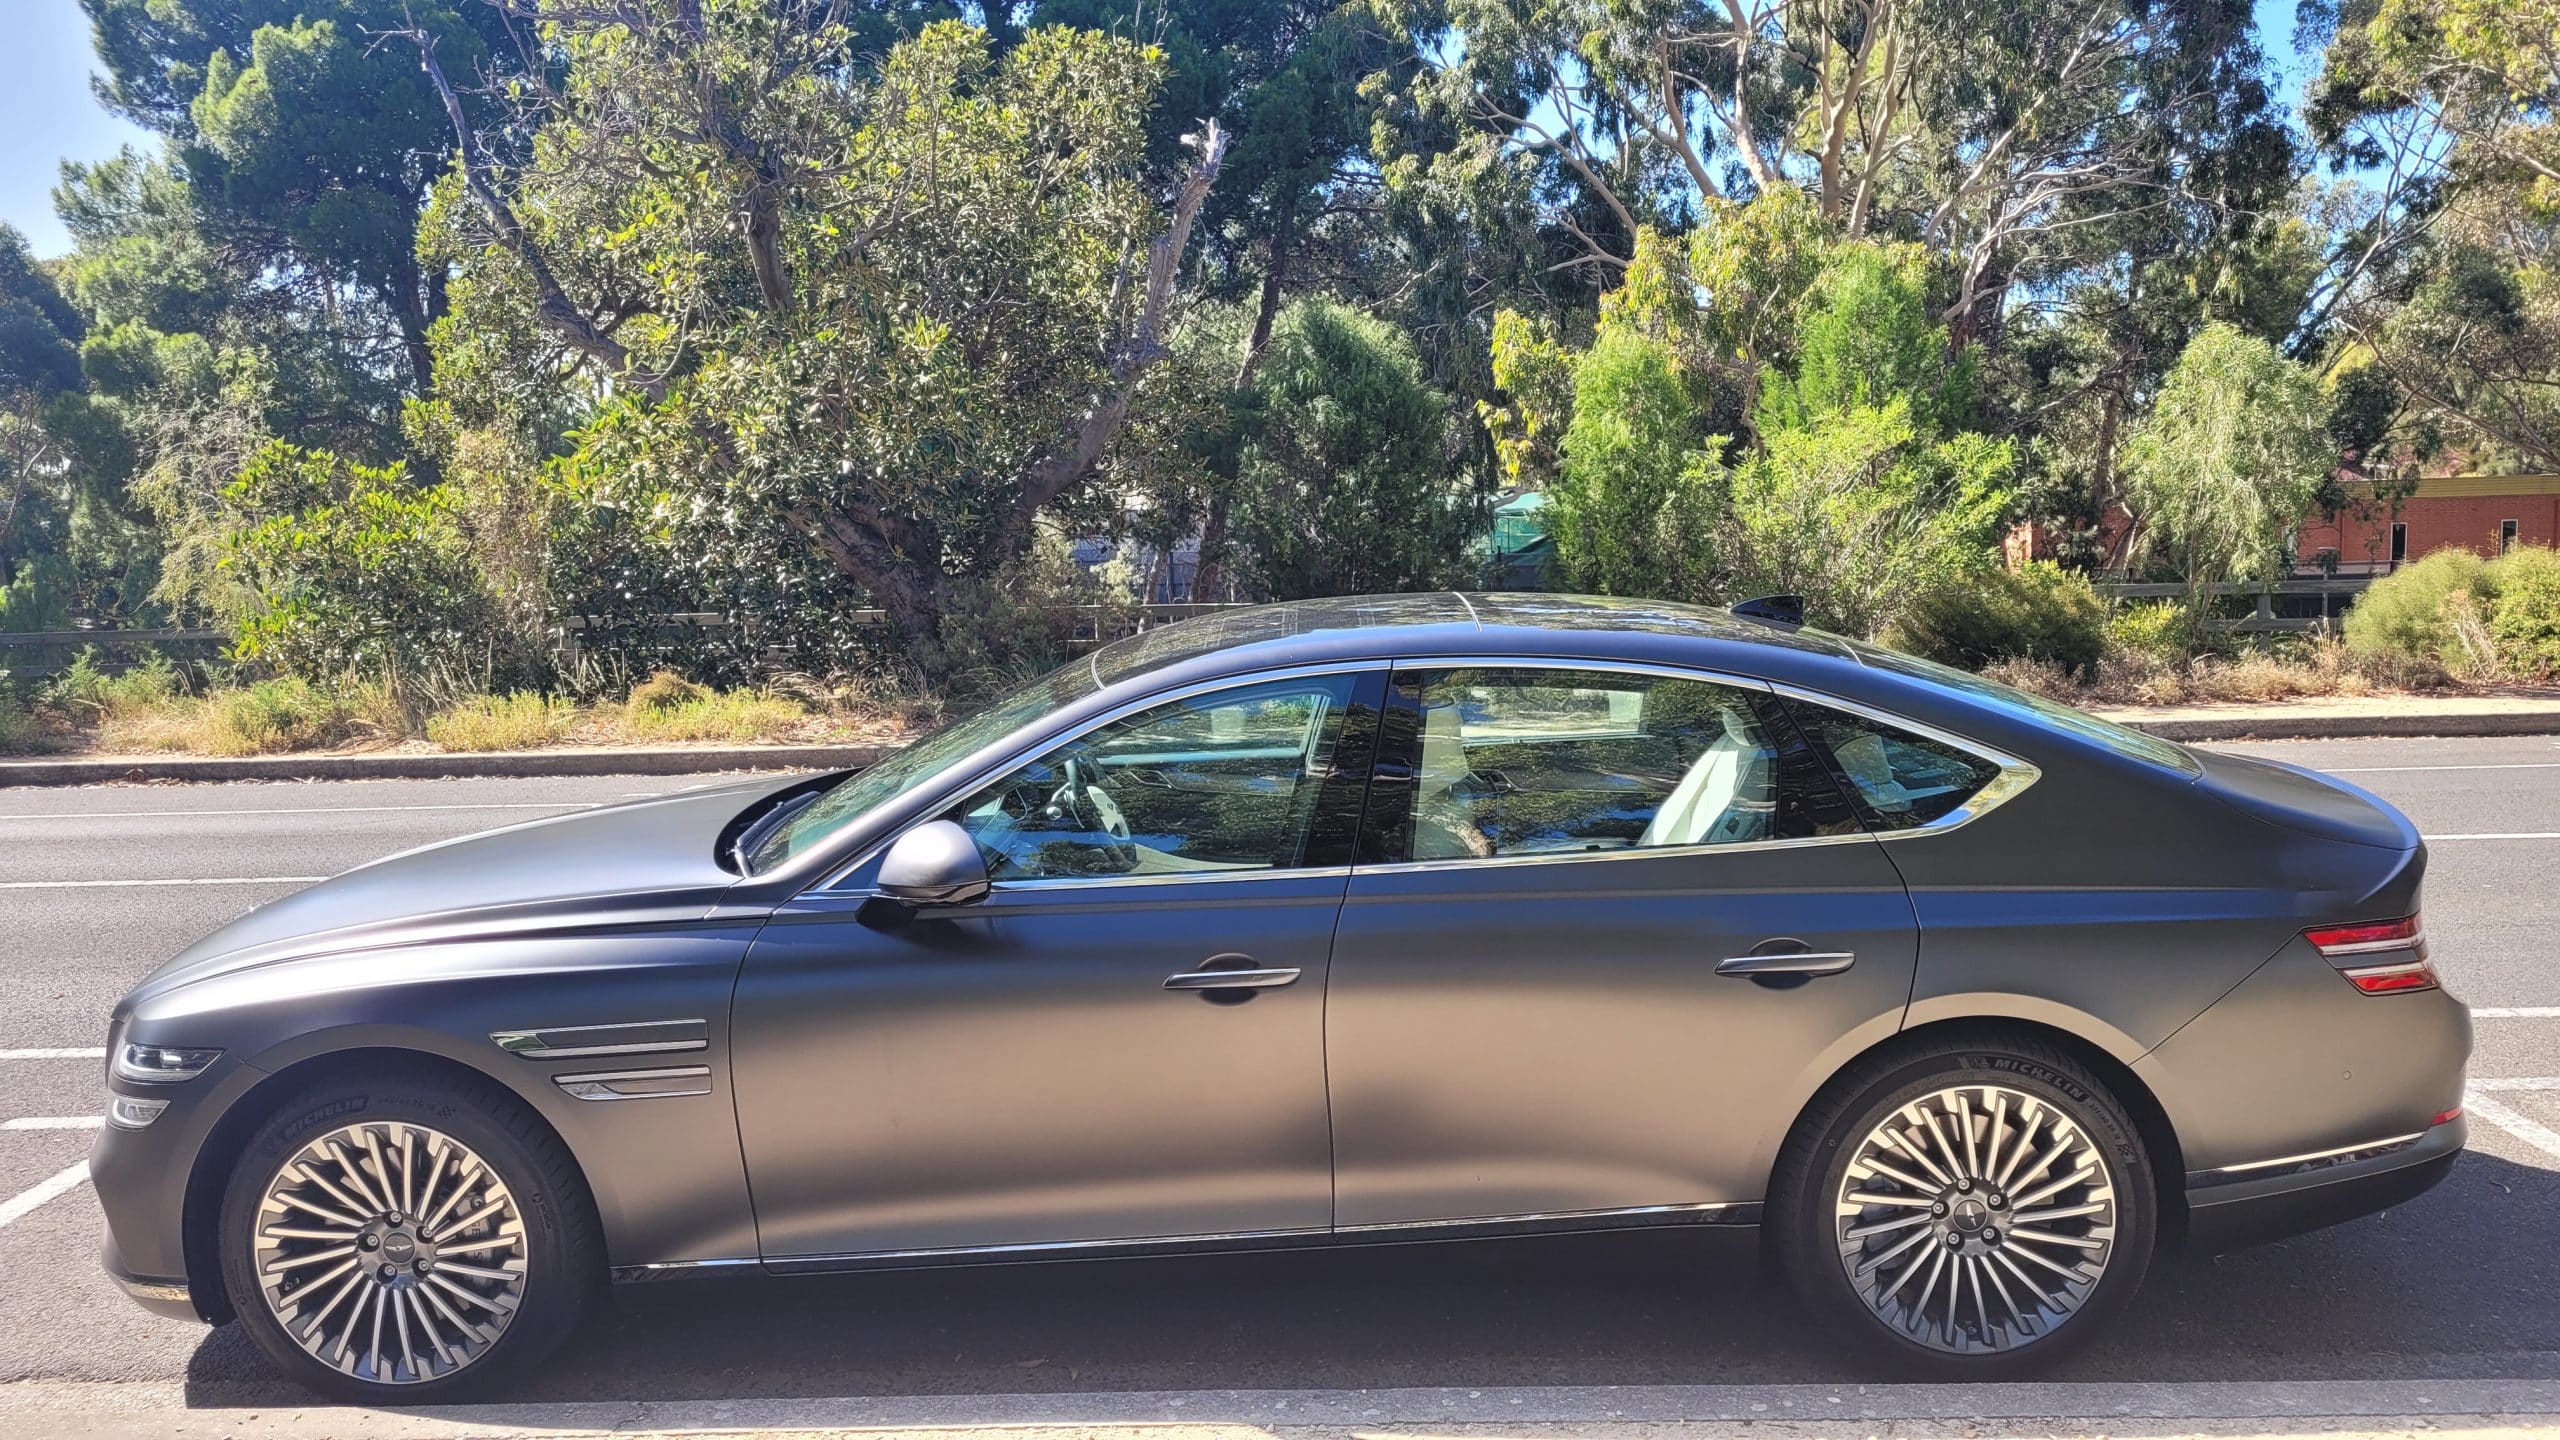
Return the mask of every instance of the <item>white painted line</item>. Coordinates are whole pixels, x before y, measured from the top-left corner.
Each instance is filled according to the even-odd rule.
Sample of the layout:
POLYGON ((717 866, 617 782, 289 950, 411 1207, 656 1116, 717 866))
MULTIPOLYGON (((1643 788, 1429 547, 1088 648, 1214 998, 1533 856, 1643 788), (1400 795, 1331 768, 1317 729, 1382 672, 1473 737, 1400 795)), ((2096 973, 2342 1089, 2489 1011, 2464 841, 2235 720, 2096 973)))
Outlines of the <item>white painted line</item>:
POLYGON ((2560 840, 2560 831, 2550 832, 2492 832, 2457 834, 2433 834, 2421 836, 2427 842, 2463 841, 2560 840))
POLYGON ((135 887, 309 884, 330 878, 326 876, 280 876, 272 877, 171 878, 54 881, 0 881, 0 889, 130 888, 135 887))
POLYGON ((62 812, 0 813, 0 821, 35 820, 213 817, 251 816, 542 809, 549 810, 573 810, 589 808, 586 802, 493 802, 473 803, 273 808, 187 809, 132 811, 106 810, 62 812))
POLYGON ((495 1436, 843 1436, 850 1432, 950 1436, 996 1432, 1055 1440, 1107 1431, 1207 1440, 1291 1430, 1337 1430, 1357 1434, 1468 1425, 1504 1435, 1526 1426, 1579 1431, 1659 1426, 1666 1440, 1767 1433, 1857 1437, 1891 1431, 1934 1439, 1979 1434, 1983 1421, 2059 1421, 2052 1434, 2358 1435, 2419 1430, 2460 1435, 2515 1435, 2560 1410, 2560 1381, 2501 1378, 2373 1381, 2110 1382, 1464 1386, 1356 1390, 1276 1389, 523 1402, 372 1410, 286 1403, 213 1411, 192 1408, 183 1382, 14 1382, 0 1385, 0 1431, 102 1440, 217 1432, 234 1440, 486 1440, 495 1436), (2233 1421, 2191 1430, 2135 1421, 2233 1421), (2304 1421, 2401 1420, 2401 1425, 2311 1425, 2304 1421))
POLYGON ((4 1228, 54 1198, 78 1186, 88 1178, 87 1163, 83 1160, 28 1189, 0 1203, 0 1228, 4 1228))
POLYGON ((2467 1087, 2472 1090, 2499 1091, 2547 1091, 2560 1090, 2560 1076, 2539 1077, 2497 1077, 2475 1078, 2468 1080, 2467 1087))
POLYGON ((67 1047, 0 1050, 0 1061, 25 1060, 95 1060, 104 1058, 104 1047, 67 1047))
POLYGON ((2529 1006, 2525 1007, 2473 1007, 2470 1012, 2474 1019, 2549 1019, 2560 1018, 2560 1006, 2529 1006))
POLYGON ((71 1130, 101 1128, 105 1118, 101 1115, 34 1117, 19 1117, 0 1122, 0 1131, 71 1130))
POLYGON ((2500 1127, 2516 1138, 2548 1155, 2555 1161, 2560 1161, 2560 1134, 2498 1101, 2476 1093, 2465 1096, 2466 1112, 2500 1127))
POLYGON ((2358 767, 2329 767, 2323 773, 2333 774, 2390 773, 2403 773, 2437 771, 2474 771, 2520 769, 2560 769, 2560 762, 2519 762, 2513 763, 2458 764, 2358 767))

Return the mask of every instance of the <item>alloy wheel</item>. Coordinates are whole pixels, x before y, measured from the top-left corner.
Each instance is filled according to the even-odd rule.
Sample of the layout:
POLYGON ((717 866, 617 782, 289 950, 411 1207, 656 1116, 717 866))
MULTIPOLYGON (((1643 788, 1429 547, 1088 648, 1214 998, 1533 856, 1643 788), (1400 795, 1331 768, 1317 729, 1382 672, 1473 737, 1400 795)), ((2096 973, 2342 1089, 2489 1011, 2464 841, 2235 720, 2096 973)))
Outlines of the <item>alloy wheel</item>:
POLYGON ((385 1385, 417 1384, 452 1374, 485 1356, 505 1332, 523 1302, 529 1256, 523 1215, 505 1183, 480 1156, 451 1136, 417 1124, 377 1121, 352 1124, 322 1134, 301 1147, 268 1181, 253 1217, 252 1254, 258 1286, 278 1326, 314 1359, 354 1379, 385 1385))
POLYGON ((2113 1167, 2082 1126, 2049 1099, 1997 1084, 1965 1084, 1919 1096, 1884 1118, 1856 1145, 1836 1195, 1833 1233, 1852 1288, 1877 1318, 1912 1342, 1949 1354, 1978 1354, 2016 1350, 2049 1334, 2079 1312, 2104 1276, 2115 1247, 2118 1206, 2113 1167))

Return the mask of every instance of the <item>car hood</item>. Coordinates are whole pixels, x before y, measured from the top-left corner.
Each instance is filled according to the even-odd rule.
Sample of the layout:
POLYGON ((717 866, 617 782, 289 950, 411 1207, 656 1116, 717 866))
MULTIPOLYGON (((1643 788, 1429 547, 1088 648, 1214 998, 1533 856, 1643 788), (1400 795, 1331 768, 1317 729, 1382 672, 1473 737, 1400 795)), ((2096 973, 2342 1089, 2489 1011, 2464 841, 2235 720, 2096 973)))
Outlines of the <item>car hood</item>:
POLYGON ((714 851, 722 831, 755 801, 801 777, 772 777, 584 810, 439 842, 367 863, 243 915, 199 941, 146 978, 119 1009, 182 985, 255 966, 373 946, 391 946, 517 930, 557 930, 699 918, 738 880, 714 851))
POLYGON ((2421 843, 2414 826, 2394 807, 2363 789, 2333 777, 2286 763, 2190 748, 2205 769, 2199 786, 2225 803, 2263 821, 2328 839, 2395 850, 2409 850, 2421 843))

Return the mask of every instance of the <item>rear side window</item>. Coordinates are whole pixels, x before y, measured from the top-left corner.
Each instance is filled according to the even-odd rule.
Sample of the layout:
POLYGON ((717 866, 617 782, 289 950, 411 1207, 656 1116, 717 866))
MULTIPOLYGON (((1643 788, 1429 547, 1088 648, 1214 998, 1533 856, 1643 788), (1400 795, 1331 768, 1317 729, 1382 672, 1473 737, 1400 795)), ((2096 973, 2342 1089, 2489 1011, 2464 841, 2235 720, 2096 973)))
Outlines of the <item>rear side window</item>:
POLYGON ((1417 860, 1444 861, 1744 843, 1857 832, 1857 824, 1762 694, 1711 682, 1643 673, 1539 667, 1399 668, 1394 708, 1413 779, 1410 796, 1376 796, 1382 852, 1417 860))
POLYGON ((1865 822, 1876 831, 1910 830, 1934 823, 1960 808, 2002 773, 1999 764, 1957 747, 1873 720, 1808 702, 1790 700, 1787 705, 1804 735, 1832 764, 1865 822))

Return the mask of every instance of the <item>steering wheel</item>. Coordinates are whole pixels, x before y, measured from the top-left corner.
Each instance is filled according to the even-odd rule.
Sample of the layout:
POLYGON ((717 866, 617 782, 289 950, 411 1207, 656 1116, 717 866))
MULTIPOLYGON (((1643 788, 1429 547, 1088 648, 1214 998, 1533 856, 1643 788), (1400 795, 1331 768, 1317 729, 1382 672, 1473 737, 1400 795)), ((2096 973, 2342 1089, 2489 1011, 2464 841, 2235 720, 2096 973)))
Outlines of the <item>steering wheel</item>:
POLYGON ((1091 829, 1110 838, 1099 847, 1114 869, 1124 872, 1134 868, 1137 858, 1132 829, 1119 805, 1093 777, 1091 763, 1083 758, 1070 756, 1064 763, 1064 782, 1051 798, 1050 804, 1072 815, 1091 829))

